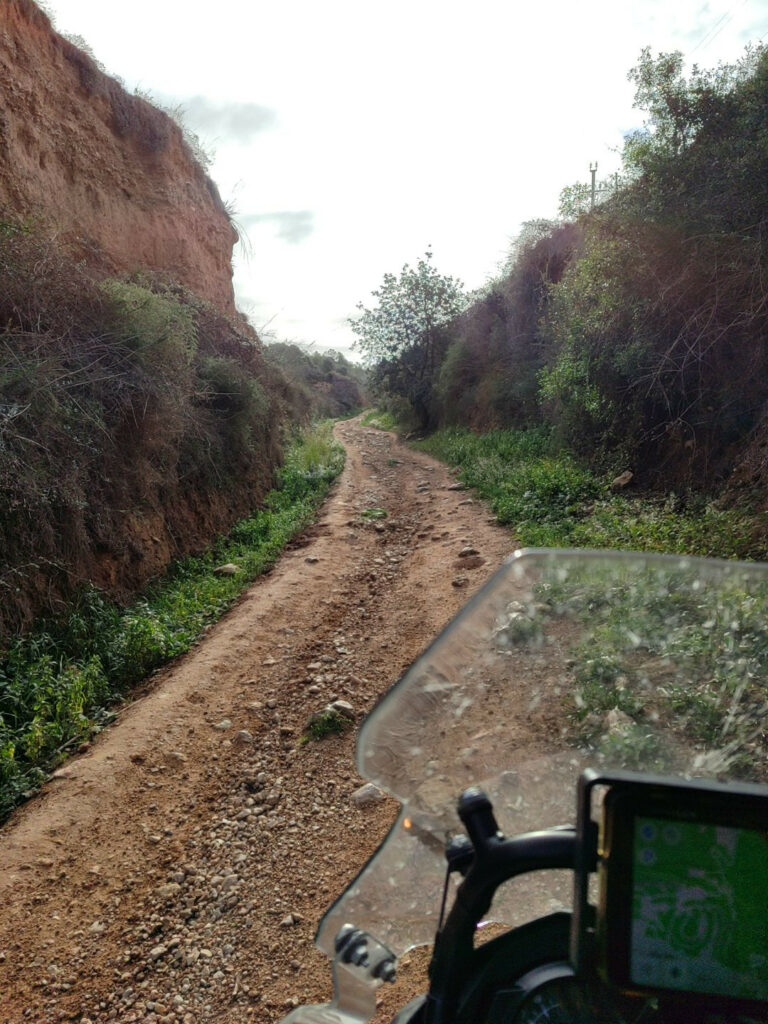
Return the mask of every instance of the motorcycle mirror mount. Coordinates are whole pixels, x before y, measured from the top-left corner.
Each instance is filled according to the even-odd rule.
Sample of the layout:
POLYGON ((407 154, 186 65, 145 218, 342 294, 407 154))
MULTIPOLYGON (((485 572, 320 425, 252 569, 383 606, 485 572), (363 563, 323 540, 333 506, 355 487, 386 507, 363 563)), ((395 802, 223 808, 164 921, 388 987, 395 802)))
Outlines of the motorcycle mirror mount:
POLYGON ((349 924, 344 924, 336 935, 335 945, 336 953, 332 963, 333 997, 331 1003, 299 1006, 285 1018, 281 1024, 365 1024, 375 1014, 377 983, 394 981, 396 974, 396 959, 394 954, 383 944, 367 933, 349 924))

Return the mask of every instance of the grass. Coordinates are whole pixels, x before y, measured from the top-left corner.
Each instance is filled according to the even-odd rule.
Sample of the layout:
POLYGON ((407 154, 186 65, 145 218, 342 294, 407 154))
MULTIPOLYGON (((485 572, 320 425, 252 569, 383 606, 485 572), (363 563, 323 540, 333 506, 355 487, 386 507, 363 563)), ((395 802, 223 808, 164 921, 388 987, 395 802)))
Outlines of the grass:
POLYGON ((605 548, 760 560, 766 556, 765 544, 756 540, 755 520, 742 510, 722 509, 704 500, 686 507, 674 494, 665 498, 635 498, 610 492, 610 481, 593 473, 566 452, 553 452, 548 431, 544 428, 476 433, 462 429, 441 430, 414 446, 460 469, 459 479, 488 500, 500 523, 510 526, 523 546, 605 548))
POLYGON ((313 717, 307 727, 303 739, 305 743, 311 740, 320 741, 332 735, 340 734, 351 728, 352 723, 349 718, 333 708, 328 708, 313 717))
POLYGON ((38 785, 66 752, 97 730, 110 716, 109 708, 154 669, 190 649, 250 583, 272 565, 289 540, 308 525, 344 463, 344 450, 332 440, 330 424, 322 424, 297 437, 287 449, 277 486, 265 499, 264 507, 242 521, 202 556, 183 559, 130 606, 122 609, 94 588, 85 589, 65 620, 43 624, 35 631, 11 642, 0 659, 0 820, 38 785), (213 570, 223 563, 235 563, 240 571, 230 576, 217 575, 213 570))
POLYGON ((768 769, 768 754, 763 737, 767 694, 764 668, 768 654, 768 583, 741 566, 701 568, 683 563, 662 566, 610 563, 556 566, 536 588, 543 614, 577 623, 577 637, 568 653, 573 667, 565 705, 573 740, 592 749, 608 766, 672 768, 661 757, 672 749, 664 736, 675 736, 700 750, 720 754, 723 766, 763 780, 768 769))
POLYGON ((397 419, 391 412, 374 409, 365 413, 361 420, 362 425, 388 431, 396 431, 400 425, 397 419))
MULTIPOLYGON (((657 730, 659 725, 721 758, 723 769, 763 779, 768 771, 768 754, 754 739, 767 699, 762 668, 768 658, 767 593, 755 593, 740 583, 737 574, 721 586, 703 587, 696 572, 660 581, 652 572, 613 586, 604 579, 571 579, 566 586, 551 585, 540 594, 557 611, 582 621, 581 640, 573 651, 573 686, 565 707, 573 740, 592 749, 610 767, 667 769, 657 730)), ((600 548, 757 560, 767 557, 754 517, 743 511, 721 509, 704 499, 684 504, 674 495, 658 499, 611 493, 609 480, 597 476, 564 452, 553 452, 546 430, 537 429, 474 434, 465 430, 442 430, 415 446, 460 469, 459 478, 489 501, 499 521, 511 527, 523 547, 600 548)), ((507 629, 510 641, 519 644, 537 640, 538 621, 512 616, 507 629)))

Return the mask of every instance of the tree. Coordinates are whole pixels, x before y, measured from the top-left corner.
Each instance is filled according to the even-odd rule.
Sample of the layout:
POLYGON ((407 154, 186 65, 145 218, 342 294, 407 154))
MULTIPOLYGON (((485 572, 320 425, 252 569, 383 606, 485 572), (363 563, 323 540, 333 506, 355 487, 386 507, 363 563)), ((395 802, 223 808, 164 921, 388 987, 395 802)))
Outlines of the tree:
POLYGON ((440 274, 432 264, 432 253, 428 250, 414 268, 404 264, 399 276, 386 274, 380 287, 371 294, 379 301, 371 309, 358 302, 359 316, 350 318, 349 323, 357 337, 357 346, 369 368, 374 385, 385 394, 406 400, 413 410, 421 427, 427 427, 430 422, 432 393, 439 367, 448 344, 447 325, 463 311, 468 302, 461 281, 440 274))

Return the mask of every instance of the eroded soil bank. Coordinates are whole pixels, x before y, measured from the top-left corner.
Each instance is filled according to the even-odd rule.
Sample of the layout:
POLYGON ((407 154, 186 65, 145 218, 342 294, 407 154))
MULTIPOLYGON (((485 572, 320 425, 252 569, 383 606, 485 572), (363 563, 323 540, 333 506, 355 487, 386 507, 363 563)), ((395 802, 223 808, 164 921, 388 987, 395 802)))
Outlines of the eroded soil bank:
MULTIPOLYGON (((349 798, 361 783, 354 770, 354 731, 303 745, 300 741, 309 715, 336 697, 352 704, 358 720, 513 548, 513 541, 465 491, 458 490, 445 467, 398 444, 393 436, 348 421, 335 428, 348 451, 347 466, 316 524, 207 636, 197 649, 154 678, 151 691, 130 706, 84 755, 70 762, 35 800, 19 810, 0 833, 0 1015, 1 1022, 115 1021, 175 1024, 228 1024, 277 1021, 294 1003, 329 997, 329 964, 311 945, 318 917, 379 843, 394 816, 394 804, 356 807, 349 798), (387 510, 386 519, 367 519, 360 514, 375 507, 387 510), (470 545, 478 554, 459 556, 470 545)), ((404 968, 401 990, 415 983, 413 964, 404 968)))

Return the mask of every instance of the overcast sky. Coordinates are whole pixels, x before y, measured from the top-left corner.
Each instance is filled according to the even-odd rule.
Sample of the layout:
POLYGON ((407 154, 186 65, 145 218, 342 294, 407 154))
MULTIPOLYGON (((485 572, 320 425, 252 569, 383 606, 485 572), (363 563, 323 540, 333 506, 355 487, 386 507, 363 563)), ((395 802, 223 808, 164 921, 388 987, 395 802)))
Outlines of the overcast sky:
POLYGON ((225 200, 231 200, 250 244, 235 251, 235 287, 238 305, 258 328, 284 339, 349 352, 353 337, 346 321, 389 271, 396 272, 432 247, 436 267, 475 289, 492 277, 524 220, 555 216, 561 187, 589 177, 589 162, 598 161, 600 176, 616 169, 624 133, 642 124, 626 74, 647 44, 656 52, 677 49, 704 67, 735 60, 749 41, 768 40, 768 0, 538 0, 221 0, 203 5, 183 0, 46 0, 59 31, 83 36, 108 70, 170 105, 183 105, 188 123, 216 154, 211 172, 225 200))

